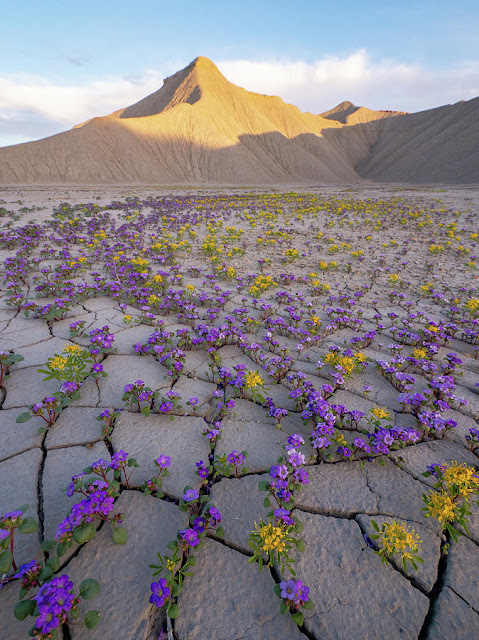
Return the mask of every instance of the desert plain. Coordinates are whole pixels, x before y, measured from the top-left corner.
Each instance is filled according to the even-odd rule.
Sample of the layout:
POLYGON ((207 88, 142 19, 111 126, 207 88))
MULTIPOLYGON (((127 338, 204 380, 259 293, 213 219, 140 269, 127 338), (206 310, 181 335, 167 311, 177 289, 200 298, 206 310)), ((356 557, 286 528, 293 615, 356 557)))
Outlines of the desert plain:
MULTIPOLYGON (((422 476, 429 466, 456 463, 478 470, 479 358, 478 274, 478 191, 471 186, 314 185, 255 188, 92 186, 3 187, 0 191, 2 280, 0 306, 0 350, 24 357, 10 364, 0 392, 0 516, 27 504, 39 531, 15 535, 16 565, 56 557, 56 545, 39 552, 45 540, 60 540, 58 526, 84 494, 65 495, 72 478, 101 459, 107 464, 122 452, 138 461, 117 487, 109 517, 120 512, 128 540, 114 541, 112 527, 99 516, 92 518, 97 535, 63 548, 56 573, 70 577, 76 595, 83 579, 99 580, 101 590, 95 600, 79 602, 80 618, 57 626, 58 639, 251 640, 268 638, 470 640, 479 637, 479 510, 472 502, 467 527, 455 542, 435 517, 425 517, 425 497, 434 492, 434 476, 422 476), (297 578, 307 585, 312 606, 298 627, 273 589, 292 575, 277 563, 259 570, 248 541, 251 531, 272 512, 257 484, 273 482, 281 456, 287 458, 295 441, 301 464, 287 464, 289 477, 301 467, 302 479, 283 500, 292 518, 303 522, 302 543, 291 550, 297 578), (183 506, 196 517, 209 502, 220 512, 224 536, 211 521, 200 549, 182 549, 181 563, 193 552, 197 559, 178 596, 159 607, 150 601, 151 564, 158 564, 158 554, 173 554, 167 544, 193 524, 183 506), (47 424, 39 408, 29 421, 16 422, 36 404, 56 395, 67 378, 45 380, 45 371, 58 355, 95 348, 90 337, 103 328, 111 338, 104 353, 95 354, 78 380, 78 390, 47 424), (380 525, 396 521, 417 535, 423 564, 402 566, 400 553, 381 559, 372 521, 380 525), (172 460, 158 496, 144 489, 157 474, 160 455, 172 460), (139 381, 155 394, 135 403, 123 399, 124 388, 139 381), (228 476, 220 458, 246 450, 247 459, 228 476), (92 631, 77 623, 91 607, 99 612, 99 622, 92 631), (96 419, 107 410, 115 417, 109 423, 96 419), (183 501, 188 489, 194 500, 183 501)), ((21 581, 10 568, 0 592, 0 637, 5 640, 26 639, 36 617, 20 621, 13 616, 21 581)))

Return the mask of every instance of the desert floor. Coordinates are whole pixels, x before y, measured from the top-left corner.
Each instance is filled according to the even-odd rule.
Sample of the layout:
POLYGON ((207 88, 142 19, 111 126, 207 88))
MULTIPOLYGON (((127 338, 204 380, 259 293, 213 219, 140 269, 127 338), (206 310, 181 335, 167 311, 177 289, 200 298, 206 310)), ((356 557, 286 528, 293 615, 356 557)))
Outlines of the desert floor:
MULTIPOLYGON (((56 545, 45 555, 39 551, 42 541, 58 539, 57 526, 84 494, 65 495, 73 476, 100 459, 108 461, 121 450, 137 461, 117 488, 112 514, 120 512, 129 537, 125 544, 114 543, 111 524, 94 517, 97 534, 85 543, 67 545, 54 568, 71 578, 75 595, 84 578, 100 581, 99 597, 81 601, 79 622, 88 608, 100 611, 99 623, 92 631, 71 621, 57 627, 58 638, 155 640, 168 637, 166 611, 174 600, 159 608, 150 603, 150 583, 169 574, 153 575, 149 564, 158 564, 157 554, 172 554, 167 545, 206 511, 207 499, 221 512, 224 538, 211 523, 200 549, 190 548, 197 561, 177 598, 178 614, 169 624, 176 640, 297 638, 334 639, 473 639, 479 637, 479 509, 471 503, 468 530, 455 541, 435 517, 425 517, 425 498, 433 493, 434 476, 424 477, 428 465, 464 464, 478 470, 479 362, 479 280, 475 266, 479 255, 479 188, 468 188, 372 186, 298 187, 272 189, 171 187, 6 187, 0 190, 0 258, 3 263, 0 306, 0 350, 24 357, 11 365, 0 389, 0 530, 2 515, 28 503, 27 515, 39 521, 38 533, 15 533, 15 564, 56 557, 56 545), (292 433, 302 437, 303 464, 285 464, 293 494, 280 505, 305 526, 296 536, 305 542, 304 551, 291 548, 297 578, 307 585, 314 607, 304 610, 304 623, 298 627, 287 613, 282 616, 275 585, 292 577, 280 564, 258 570, 248 538, 257 523, 269 521, 259 482, 271 483, 279 457, 288 458, 292 433), (48 425, 39 414, 20 424, 15 419, 59 391, 66 378, 45 380, 40 370, 72 344, 91 349, 91 331, 107 326, 115 341, 94 359, 104 370, 93 375, 90 360, 78 391, 48 425), (372 522, 388 524, 395 520, 417 533, 423 565, 402 567, 400 552, 381 560, 372 522), (160 471, 153 461, 163 454, 172 460, 158 497, 141 490, 160 471), (124 386, 140 380, 156 395, 140 404, 123 401, 124 386), (247 451, 245 463, 227 478, 224 458, 234 451, 247 451), (188 511, 180 510, 186 486, 200 493, 188 511), (249 387, 244 376, 257 371, 265 384, 249 387), (304 469, 310 482, 291 481, 296 469, 304 469), (97 417, 107 409, 116 415, 108 426, 97 417), (201 460, 209 468, 204 483, 196 471, 201 460), (84 323, 78 336, 68 327, 79 320, 84 323), (273 410, 284 409, 288 414, 278 421, 273 410), (328 420, 333 430, 319 431, 328 420), (148 343, 154 331, 164 335, 148 343)), ((13 616, 21 581, 10 568, 0 592, 0 639, 25 639, 36 617, 20 621, 13 616)))

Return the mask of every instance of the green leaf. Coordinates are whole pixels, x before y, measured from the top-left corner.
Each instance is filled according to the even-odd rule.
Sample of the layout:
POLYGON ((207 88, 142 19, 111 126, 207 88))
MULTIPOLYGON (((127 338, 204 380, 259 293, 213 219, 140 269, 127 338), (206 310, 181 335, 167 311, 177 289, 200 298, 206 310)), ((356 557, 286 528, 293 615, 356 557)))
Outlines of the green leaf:
POLYGON ((291 618, 298 626, 302 626, 304 621, 304 616, 301 612, 297 612, 293 614, 292 613, 291 618))
POLYGON ((52 550, 56 544, 54 540, 45 540, 41 545, 41 549, 46 552, 48 552, 52 550))
POLYGON ((182 591, 182 587, 179 585, 175 583, 172 587, 171 592, 172 597, 176 597, 181 594, 182 591))
POLYGON ((220 538, 224 538, 224 528, 225 527, 221 526, 216 529, 216 535, 220 538))
POLYGON ((168 607, 167 611, 167 615, 172 619, 174 619, 178 617, 179 613, 179 608, 177 604, 172 604, 168 607))
POLYGON ((188 565, 189 566, 196 566, 196 556, 190 556, 190 557, 186 564, 185 562, 185 567, 187 563, 188 565))
POLYGON ((289 610, 288 606, 286 605, 284 601, 282 601, 280 606, 280 610, 283 615, 286 614, 289 610))
POLYGON ((19 531, 23 534, 34 533, 32 532, 38 531, 38 523, 34 518, 29 516, 29 517, 24 518, 18 528, 19 531))
POLYGON ((14 610, 14 614, 17 619, 21 621, 25 620, 29 615, 33 615, 35 608, 35 601, 31 600, 27 600, 25 601, 19 601, 15 606, 14 610))
POLYGON ((66 543, 58 543, 57 548, 57 555, 60 557, 62 557, 66 552, 70 545, 66 543))
POLYGON ((5 550, 4 552, 0 554, 0 574, 6 574, 9 570, 11 566, 13 558, 12 554, 10 550, 5 550))
POLYGON ((279 584, 275 584, 274 590, 275 594, 279 597, 281 597, 281 588, 279 584))
POLYGON ((314 603, 310 598, 303 606, 304 609, 306 610, 310 610, 314 608, 314 603))
POLYGON ((85 599, 92 599, 98 596, 100 589, 100 583, 93 579, 85 579, 80 585, 80 596, 85 599))
POLYGON ((73 529, 73 539, 79 544, 83 544, 87 542, 93 538, 96 534, 96 530, 93 523, 85 523, 73 529))
POLYGON ((296 520, 295 529, 296 533, 301 534, 304 530, 304 525, 301 520, 296 520))
POLYGON ((58 557, 54 556, 53 555, 46 563, 46 565, 52 569, 53 573, 55 573, 59 570, 60 566, 60 561, 58 557))
POLYGON ((178 548, 178 544, 176 540, 172 541, 171 541, 167 544, 167 548, 174 551, 178 548))
POLYGON ((379 527, 375 520, 371 520, 371 523, 374 529, 378 532, 380 531, 379 527))
POLYGON ((270 507, 272 506, 270 501, 269 497, 265 497, 263 502, 263 506, 266 508, 270 507))
POLYGON ((51 567, 47 565, 45 565, 42 569, 39 575, 39 580, 42 581, 47 581, 51 579, 53 577, 54 573, 51 567))
POLYGON ((84 622, 86 626, 88 629, 92 629, 96 627, 99 621, 100 617, 100 612, 96 610, 91 610, 86 613, 86 614, 84 618, 84 622))
POLYGON ((268 489, 269 483, 266 481, 261 481, 258 483, 258 487, 260 491, 267 491, 268 489))
POLYGON ((16 423, 24 423, 30 420, 32 418, 31 417, 30 413, 24 412, 20 414, 19 414, 16 419, 16 423))
POLYGON ((124 527, 114 527, 113 530, 113 537, 114 541, 118 544, 125 544, 127 541, 127 529, 124 527))
POLYGON ((304 552, 306 546, 304 541, 301 537, 296 543, 297 550, 300 552, 304 552))

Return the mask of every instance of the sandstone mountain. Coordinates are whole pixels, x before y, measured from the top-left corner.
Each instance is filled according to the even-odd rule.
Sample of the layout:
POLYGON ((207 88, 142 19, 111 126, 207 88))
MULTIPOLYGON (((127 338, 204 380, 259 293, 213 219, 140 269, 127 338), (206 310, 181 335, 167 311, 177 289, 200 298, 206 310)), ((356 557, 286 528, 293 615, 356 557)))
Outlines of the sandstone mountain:
POLYGON ((103 117, 94 118, 66 132, 33 142, 0 148, 0 184, 234 184, 355 183, 364 179, 378 181, 466 183, 479 182, 479 99, 414 114, 385 111, 374 111, 345 102, 320 115, 306 113, 276 97, 249 92, 229 82, 209 59, 200 57, 185 68, 164 81, 163 87, 135 104, 103 117))

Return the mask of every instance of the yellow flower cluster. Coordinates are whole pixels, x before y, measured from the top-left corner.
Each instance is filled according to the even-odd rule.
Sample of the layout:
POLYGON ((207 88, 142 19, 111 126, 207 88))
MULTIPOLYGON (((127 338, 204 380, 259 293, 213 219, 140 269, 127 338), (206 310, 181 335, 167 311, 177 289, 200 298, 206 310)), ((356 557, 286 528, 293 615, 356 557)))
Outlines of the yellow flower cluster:
POLYGON ((456 462, 452 462, 443 472, 443 478, 447 488, 452 495, 459 495, 467 499, 470 494, 477 491, 479 488, 479 477, 477 473, 473 468, 469 467, 464 463, 460 464, 456 462))
POLYGON ((259 387, 264 387, 264 381, 260 374, 254 371, 247 371, 244 377, 244 385, 246 389, 255 389, 259 387))
POLYGON ((456 510, 458 506, 450 495, 441 493, 432 492, 427 498, 426 507, 427 510, 426 517, 431 516, 439 520, 439 521, 443 526, 455 520, 456 514, 456 510))
POLYGON ((343 356, 338 353, 329 353, 325 355, 324 359, 325 363, 333 367, 340 366, 345 370, 347 374, 353 373, 358 367, 360 365, 366 361, 366 358, 362 352, 359 352, 352 357, 347 356, 343 356))
POLYGON ((48 360, 48 364, 49 368, 53 371, 54 370, 64 370, 66 363, 67 365, 67 360, 64 356, 60 355, 56 355, 48 360))
POLYGON ((249 288, 249 293, 253 294, 253 295, 263 291, 269 288, 277 285, 277 283, 273 280, 272 276, 258 275, 255 279, 253 283, 249 288))
POLYGON ((380 539, 387 554, 401 553, 402 555, 407 557, 411 553, 417 553, 420 547, 421 541, 415 531, 410 529, 394 520, 393 522, 384 525, 380 535, 380 539))
POLYGON ((385 419, 389 419, 390 417, 390 412, 388 411, 383 407, 373 407, 375 408, 371 409, 371 413, 375 416, 376 419, 380 420, 385 419))
POLYGON ((479 314, 479 299, 475 298, 472 298, 467 301, 466 305, 465 305, 468 312, 475 316, 479 314))
POLYGON ((256 532, 258 533, 261 540, 260 547, 264 552, 274 551, 281 552, 285 549, 287 536, 286 533, 281 525, 276 526, 271 523, 259 527, 255 521, 256 532))

